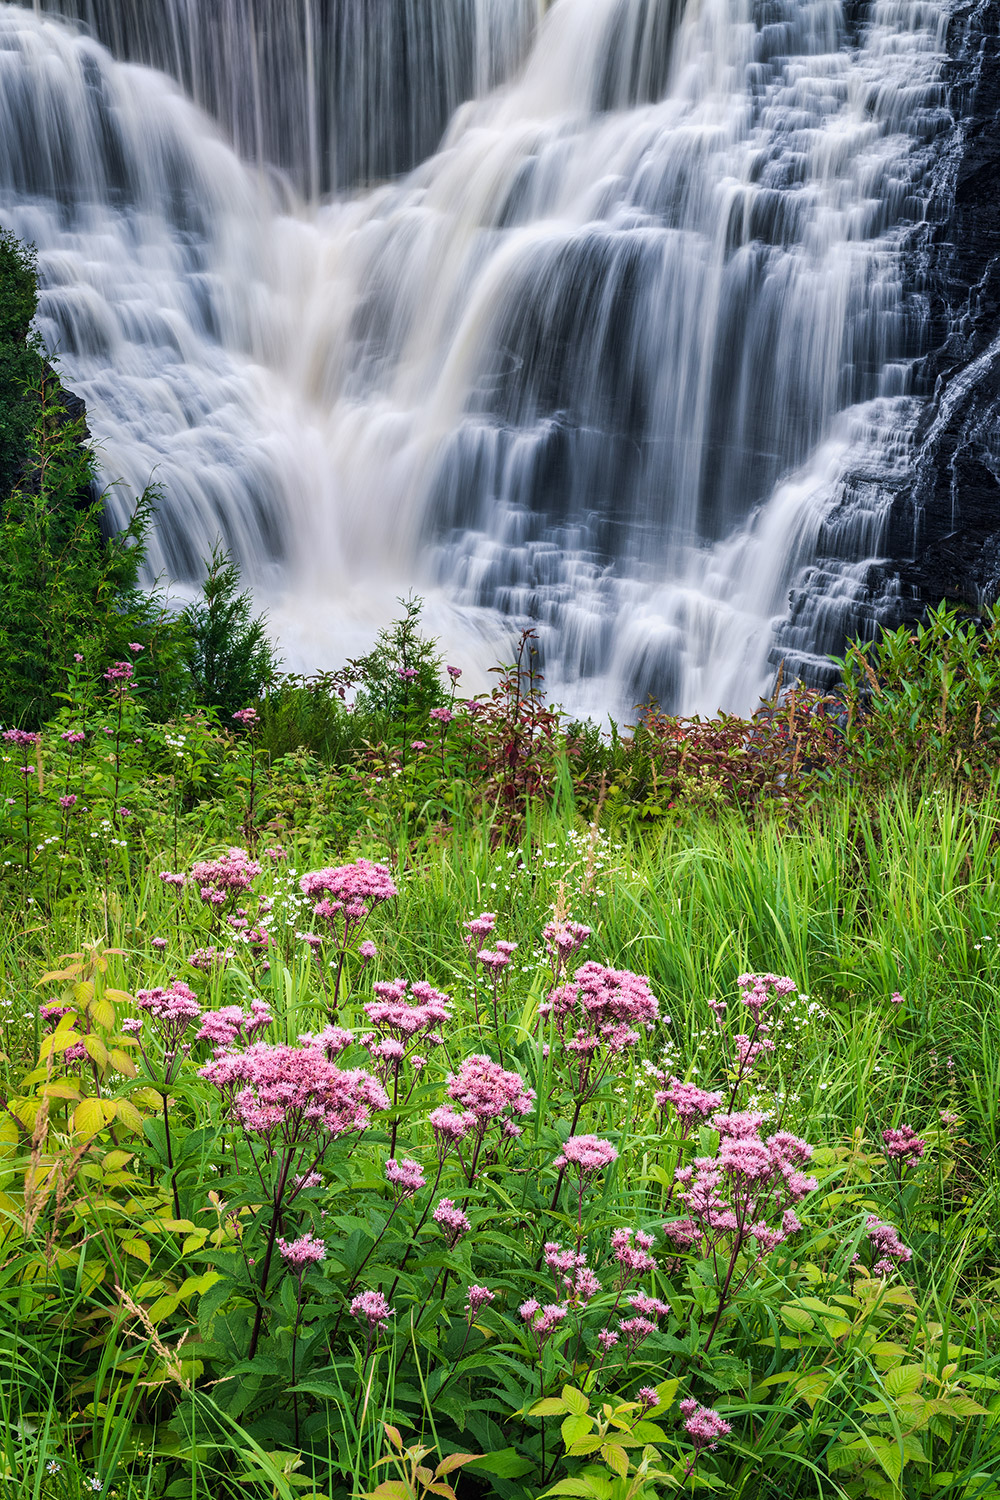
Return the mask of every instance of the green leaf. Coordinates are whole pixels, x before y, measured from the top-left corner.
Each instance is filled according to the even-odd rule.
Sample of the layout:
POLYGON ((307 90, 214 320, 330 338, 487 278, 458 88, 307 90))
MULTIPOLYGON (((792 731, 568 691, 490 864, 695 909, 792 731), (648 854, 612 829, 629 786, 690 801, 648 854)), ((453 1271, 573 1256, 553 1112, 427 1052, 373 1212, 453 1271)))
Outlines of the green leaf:
POLYGON ((561 1396, 569 1412, 575 1415, 585 1414, 589 1409, 590 1404, 588 1398, 579 1390, 569 1385, 564 1385, 561 1392, 561 1396))
POLYGON ((484 1469, 498 1478, 507 1479, 519 1478, 534 1470, 535 1466, 532 1461, 523 1457, 512 1447, 487 1453, 477 1458, 468 1465, 469 1470, 484 1469))
POLYGON ((898 1367, 888 1370, 884 1378, 885 1389, 890 1396, 897 1397, 914 1393, 924 1381, 926 1374, 922 1366, 911 1365, 898 1367))
POLYGON ((629 1471, 629 1462, 626 1450, 618 1444, 612 1443, 604 1443, 600 1449, 601 1455, 609 1466, 620 1478, 625 1479, 629 1471))
POLYGON ((564 1444, 568 1450, 574 1443, 590 1434, 593 1426, 593 1421, 586 1413, 581 1414, 572 1414, 564 1419, 561 1425, 561 1435, 564 1444))

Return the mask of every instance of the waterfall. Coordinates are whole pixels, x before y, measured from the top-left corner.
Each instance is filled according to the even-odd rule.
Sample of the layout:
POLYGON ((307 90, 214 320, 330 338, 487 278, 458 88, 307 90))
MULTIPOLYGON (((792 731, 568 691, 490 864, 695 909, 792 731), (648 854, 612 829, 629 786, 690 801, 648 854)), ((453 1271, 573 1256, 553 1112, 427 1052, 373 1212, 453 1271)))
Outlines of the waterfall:
POLYGON ((0 219, 39 246, 42 330, 89 409, 105 473, 139 487, 153 474, 163 493, 152 566, 174 578, 191 578, 220 530, 248 571, 296 658, 330 659, 362 621, 411 584, 437 601, 457 650, 479 635, 493 647, 513 621, 537 623, 556 696, 602 714, 651 691, 683 712, 752 708, 778 657, 806 665, 834 646, 884 537, 887 506, 912 455, 929 318, 920 275, 920 240, 952 129, 942 73, 950 0, 556 0, 543 14, 520 0, 421 0, 369 9, 399 21, 379 31, 384 59, 371 69, 356 18, 370 7, 305 0, 219 0, 209 26, 194 0, 79 0, 71 8, 95 33, 26 7, 0 6, 0 219), (454 112, 440 141, 432 110, 413 118, 431 57, 448 84, 428 92, 454 112), (368 185, 321 196, 316 184, 350 181, 368 185), (373 185, 370 180, 420 160, 410 173, 373 185))
POLYGON ((244 160, 281 166, 307 195, 374 181, 407 171, 433 152, 453 111, 467 98, 486 92, 510 74, 524 56, 537 20, 539 0, 33 0, 35 12, 60 14, 80 22, 119 59, 144 64, 172 76, 196 103, 215 118, 244 160))

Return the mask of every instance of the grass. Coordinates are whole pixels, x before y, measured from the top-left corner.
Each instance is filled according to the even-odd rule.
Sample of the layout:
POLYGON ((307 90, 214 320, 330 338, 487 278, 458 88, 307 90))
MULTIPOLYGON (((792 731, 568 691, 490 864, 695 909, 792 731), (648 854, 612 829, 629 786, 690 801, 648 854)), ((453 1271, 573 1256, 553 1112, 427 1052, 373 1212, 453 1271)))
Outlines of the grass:
MULTIPOLYGON (((995 1494, 994 1388, 1000 1342, 996 1302, 997 1116, 1000 1105, 999 903, 994 858, 1000 794, 971 805, 942 792, 920 797, 900 788, 863 807, 841 794, 790 827, 731 814, 685 817, 645 832, 587 829, 570 808, 533 818, 516 848, 495 848, 488 820, 400 842, 390 850, 359 837, 350 853, 391 858, 403 894, 378 930, 377 978, 425 978, 455 999, 457 1056, 479 1045, 472 1023, 469 964, 461 924, 479 910, 497 911, 499 931, 519 944, 507 1041, 526 1065, 535 1009, 547 989, 537 961, 540 929, 557 909, 594 927, 586 956, 646 975, 671 1018, 648 1061, 709 1087, 720 1069, 707 998, 731 999, 742 971, 788 973, 808 999, 793 1002, 763 1094, 825 1151, 824 1208, 793 1260, 761 1273, 758 1292, 738 1311, 703 1399, 729 1400, 739 1432, 711 1472, 705 1463, 685 1484, 738 1496, 948 1496, 968 1500, 995 1494), (900 1346, 902 1363, 936 1371, 940 1401, 956 1364, 982 1416, 943 1411, 925 1441, 932 1458, 892 1465, 910 1441, 859 1311, 838 1339, 811 1325, 804 1358, 822 1394, 796 1406, 781 1338, 802 1339, 782 1309, 801 1300, 810 1264, 829 1299, 831 1269, 851 1248, 834 1241, 850 1205, 860 1245, 865 1202, 892 1208, 884 1181, 876 1192, 869 1160, 881 1129, 908 1119, 941 1143, 940 1111, 961 1117, 954 1139, 932 1150, 918 1203, 898 1204, 915 1256, 904 1280, 916 1302, 878 1309, 887 1343, 900 1346), (851 1458, 851 1441, 884 1459, 851 1458), (741 1362, 754 1376, 742 1387, 735 1374, 741 1362)), ((315 1425, 301 1463, 278 1418, 228 1401, 219 1354, 202 1373, 182 1366, 171 1384, 150 1333, 108 1317, 109 1280, 88 1280, 93 1250, 83 1235, 72 1239, 76 1264, 52 1279, 39 1271, 39 1242, 10 1238, 0 1257, 0 1296, 7 1319, 0 1496, 28 1500, 85 1494, 95 1474, 127 1500, 167 1497, 354 1495, 385 1480, 381 1418, 407 1416, 429 1444, 456 1429, 427 1392, 434 1354, 404 1328, 376 1363, 333 1367, 340 1392, 315 1397, 318 1412, 337 1411, 344 1444, 337 1464, 315 1425), (366 1370, 373 1379, 371 1409, 356 1402, 366 1370)), ((27 920, 10 881, 0 945, 0 1040, 10 1097, 38 1048, 37 978, 59 958, 104 935, 123 956, 111 959, 107 982, 133 994, 180 972, 202 916, 163 887, 157 873, 206 854, 201 815, 181 820, 179 855, 133 840, 128 873, 111 883, 95 877, 39 920, 27 920), (161 957, 150 944, 160 934, 170 945, 161 957)), ((290 861, 272 875, 280 950, 266 982, 268 1000, 289 1037, 316 1024, 325 1013, 316 969, 295 937, 309 916, 296 902, 296 873, 330 862, 327 849, 307 831, 287 842, 290 861)), ((596 1226, 655 1215, 666 1188, 653 1169, 664 1159, 656 1134, 638 1121, 644 1085, 637 1071, 590 1106, 585 1127, 629 1142, 629 1176, 607 1177, 592 1205, 596 1226)), ((230 1003, 258 992, 261 976, 238 962, 197 982, 203 1003, 230 1003)), ((539 1495, 540 1484, 468 1470, 459 1494, 539 1495)), ((523 1222, 501 1179, 490 1179, 469 1200, 510 1224, 523 1222)), ((2 1216, 11 1227, 22 1213, 16 1187, 25 1157, 8 1146, 2 1216)), ((148 1309, 143 1264, 116 1249, 114 1275, 148 1309)), ((183 1306, 155 1334, 176 1353, 186 1320, 183 1306)), ((635 1495, 672 1493, 682 1469, 663 1461, 670 1478, 635 1489, 635 1495)), ((497 1250, 492 1285, 523 1286, 497 1250)), ((159 1281, 180 1272, 153 1250, 159 1281)), ((211 1170, 213 1144, 206 1139, 196 1172, 211 1170)), ((480 1228, 480 1253, 488 1260, 491 1230, 480 1228)), ((80 1194, 97 1197, 96 1178, 80 1194)))

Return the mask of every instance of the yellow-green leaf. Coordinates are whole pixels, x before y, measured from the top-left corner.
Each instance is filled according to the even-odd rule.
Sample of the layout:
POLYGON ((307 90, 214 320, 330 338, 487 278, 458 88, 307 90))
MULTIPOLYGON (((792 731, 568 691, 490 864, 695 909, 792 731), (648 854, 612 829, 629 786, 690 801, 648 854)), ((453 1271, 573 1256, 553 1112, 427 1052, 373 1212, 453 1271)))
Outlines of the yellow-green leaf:
POLYGON ((600 1449, 601 1455, 612 1470, 622 1479, 627 1477, 629 1469, 629 1460, 625 1449, 617 1444, 611 1443, 604 1443, 600 1449))
POLYGON ((150 1249, 147 1241, 132 1237, 128 1237, 121 1240, 122 1249, 128 1254, 142 1261, 148 1266, 150 1262, 150 1249))
POLYGON ((121 1124, 128 1130, 134 1133, 140 1132, 142 1128, 142 1116, 129 1099, 120 1098, 114 1102, 115 1115, 121 1124))
POLYGON ((893 1368, 887 1371, 884 1378, 885 1389, 890 1396, 897 1397, 912 1394, 917 1391, 926 1377, 923 1367, 914 1365, 893 1368))
POLYGON ((593 1426, 592 1420, 586 1413, 575 1413, 566 1417, 561 1425, 561 1433, 563 1442, 567 1449, 571 1448, 574 1443, 590 1434, 593 1426))
POLYGON ((90 1137, 95 1135, 105 1126, 105 1115, 102 1101, 91 1097, 81 1101, 74 1111, 73 1118, 73 1127, 79 1134, 90 1137))
POLYGON ((562 1387, 561 1396, 568 1411, 576 1416, 587 1412, 590 1404, 588 1398, 579 1390, 567 1384, 562 1387))
POLYGON ((88 1034, 83 1038, 84 1048, 90 1058, 101 1068, 107 1067, 109 1060, 108 1049, 100 1038, 92 1034, 88 1034))

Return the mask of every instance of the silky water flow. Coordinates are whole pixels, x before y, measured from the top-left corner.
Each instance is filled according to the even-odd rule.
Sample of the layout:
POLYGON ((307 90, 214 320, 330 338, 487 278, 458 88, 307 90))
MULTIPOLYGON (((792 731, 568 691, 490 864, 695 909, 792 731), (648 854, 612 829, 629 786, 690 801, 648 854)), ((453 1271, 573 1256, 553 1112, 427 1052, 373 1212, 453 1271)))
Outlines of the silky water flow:
POLYGON ((928 338, 919 239, 951 139, 942 67, 951 0, 869 0, 861 23, 840 0, 341 0, 54 0, 0 7, 0 221, 39 248, 42 335, 87 406, 116 523, 151 478, 161 491, 150 571, 189 585, 221 535, 270 611, 290 665, 333 666, 392 616, 395 596, 417 589, 445 643, 465 660, 494 661, 520 623, 538 626, 552 695, 581 712, 621 711, 649 692, 679 712, 751 711, 781 657, 801 668, 839 644, 871 559, 879 555, 892 490, 909 463, 921 398, 913 373, 928 338))

